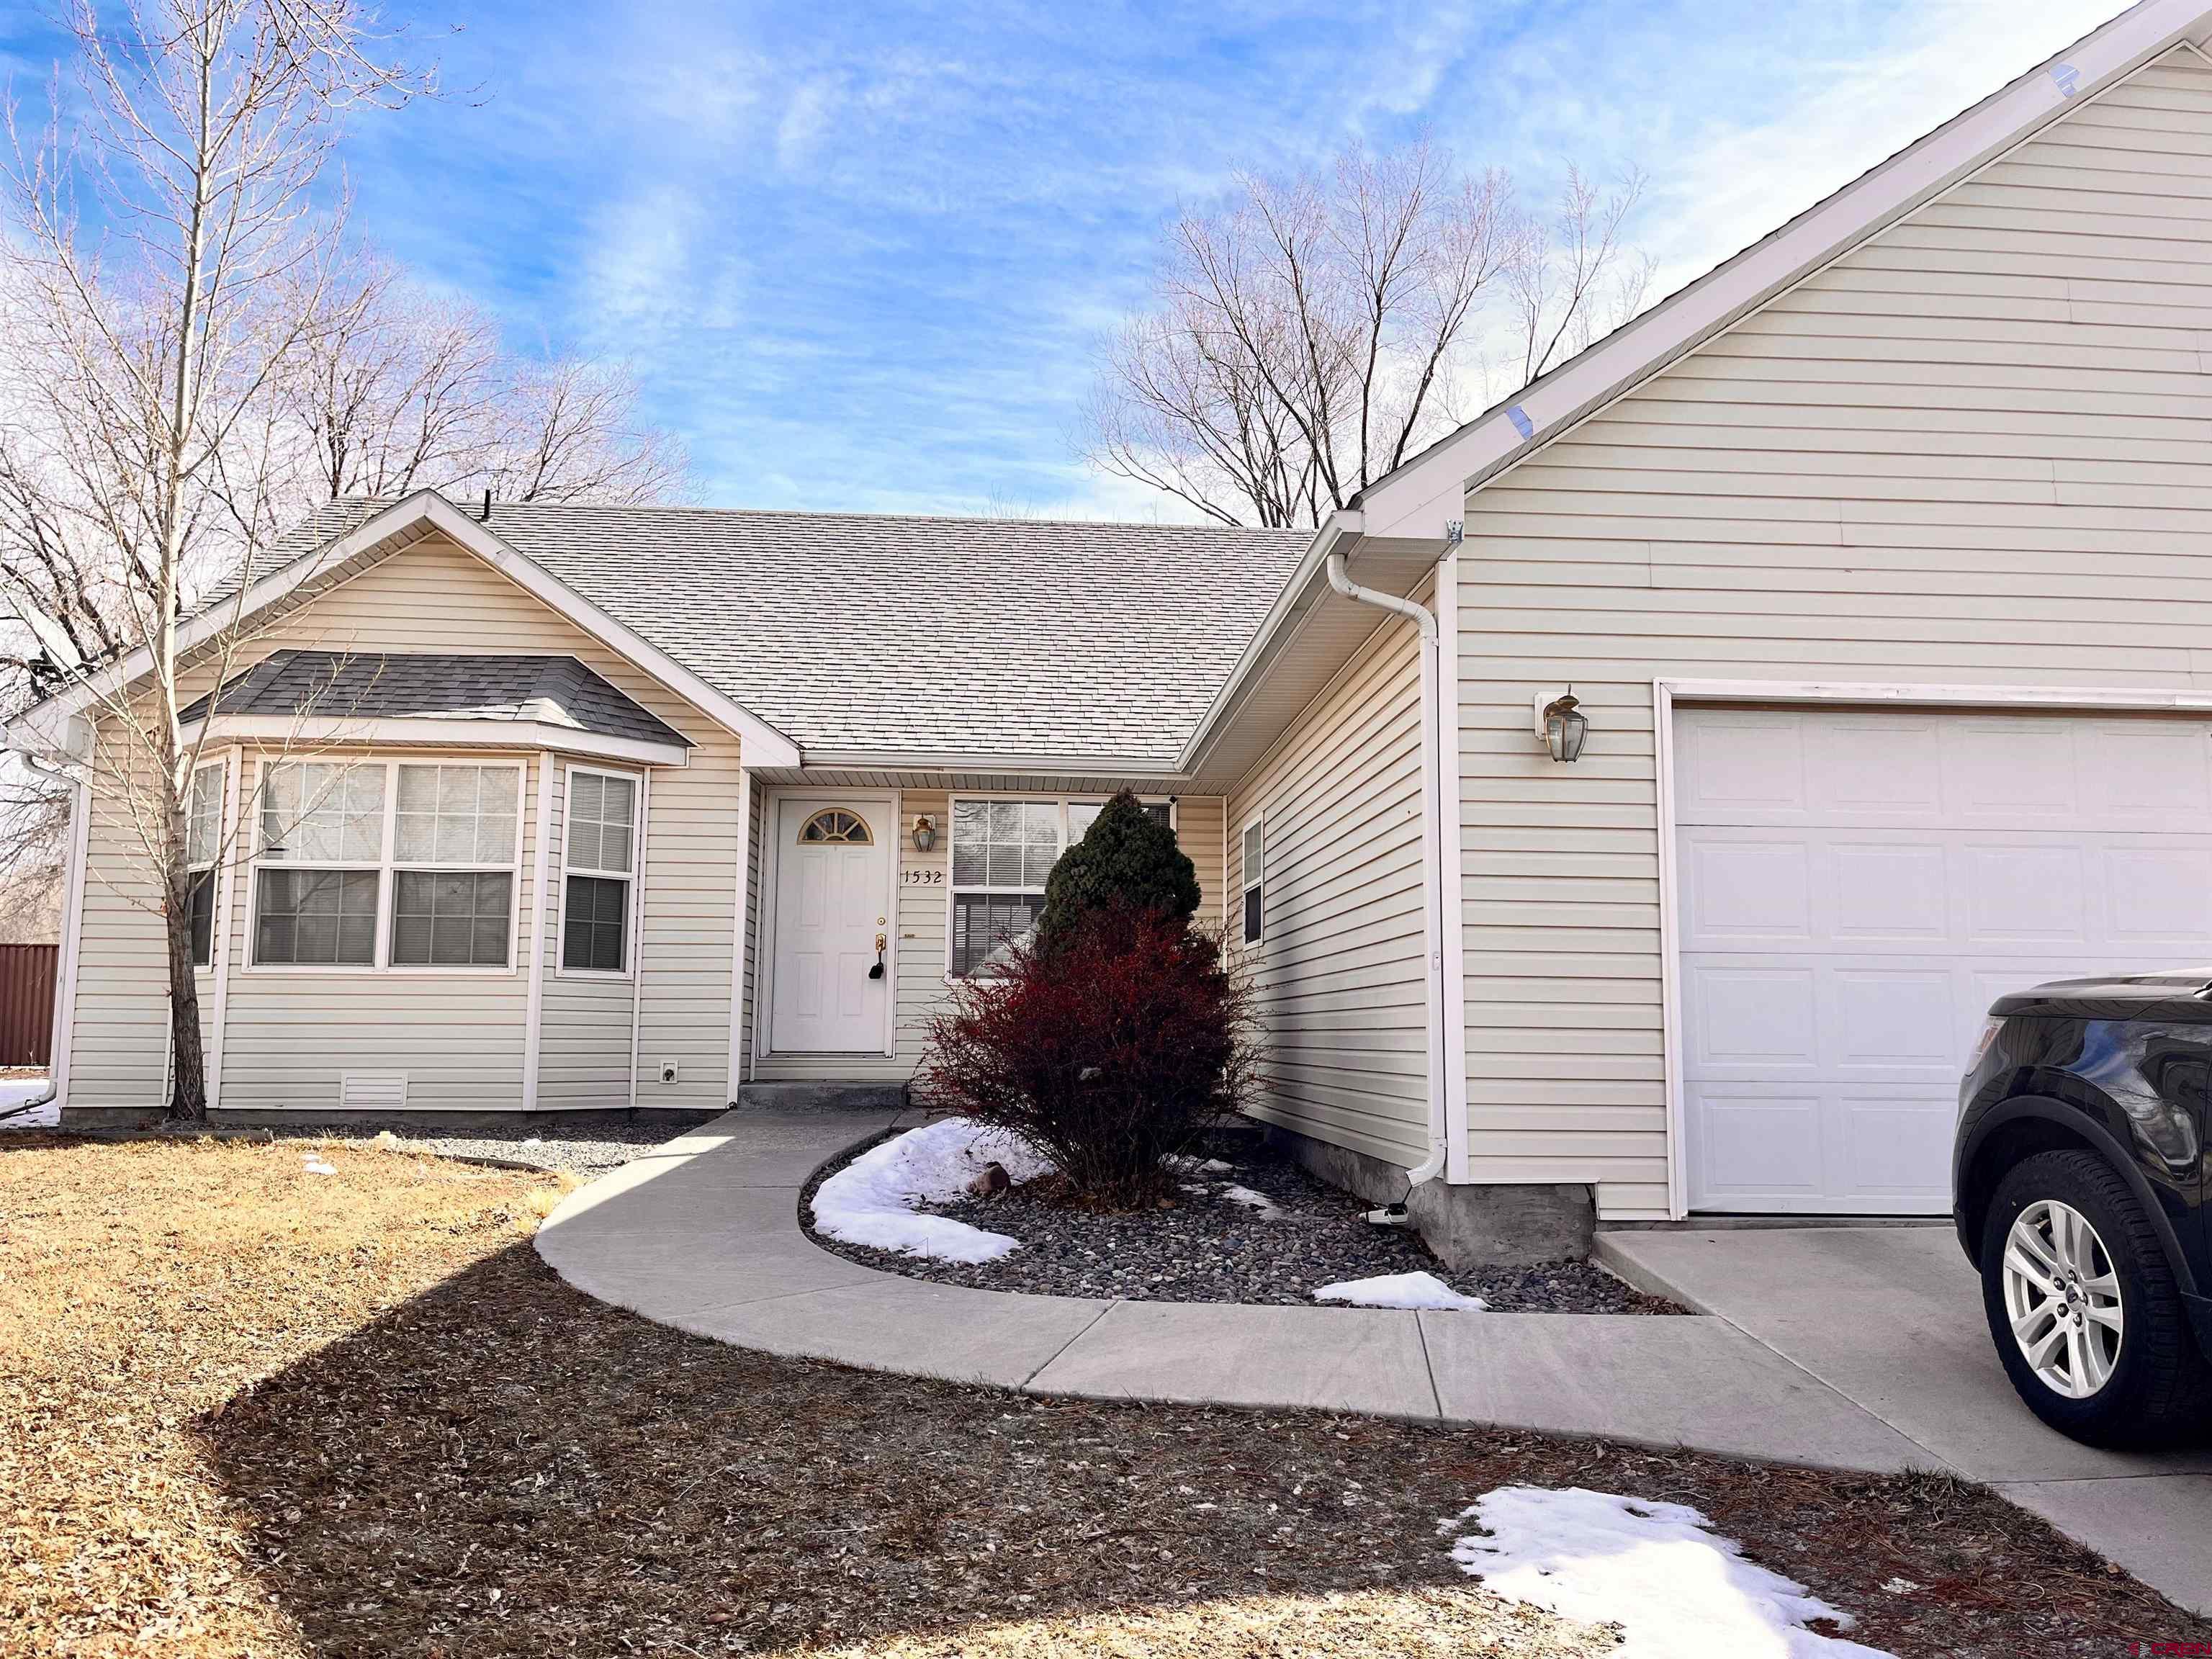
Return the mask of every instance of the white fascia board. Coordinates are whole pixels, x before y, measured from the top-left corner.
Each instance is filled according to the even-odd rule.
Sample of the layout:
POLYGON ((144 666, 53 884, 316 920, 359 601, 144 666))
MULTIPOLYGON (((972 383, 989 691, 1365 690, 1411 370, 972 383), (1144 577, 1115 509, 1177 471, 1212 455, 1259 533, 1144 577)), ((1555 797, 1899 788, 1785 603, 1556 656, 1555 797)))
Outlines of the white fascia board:
POLYGON ((1184 745, 1176 769, 1184 773, 1194 773, 1200 756, 1211 746, 1218 727, 1240 701, 1244 684, 1265 657, 1276 635, 1291 618, 1310 606, 1307 594, 1321 579, 1331 551, 1348 551, 1345 538, 1357 539, 1363 531, 1364 518, 1359 511, 1338 510, 1322 523, 1251 640, 1184 745))
MULTIPOLYGON (((186 653, 236 620, 253 616, 295 591, 318 572, 336 568, 392 537, 420 526, 433 529, 479 558, 741 738, 748 765, 799 766, 801 754, 793 740, 703 681, 467 515, 436 491, 424 489, 378 514, 351 532, 319 548, 250 586, 242 596, 209 609, 179 624, 179 651, 186 653)), ((152 653, 142 647, 39 707, 76 714, 151 672, 152 653)))
POLYGON ((1466 495, 1802 278, 1825 265, 2129 73, 2201 31, 2212 12, 2202 0, 2145 0, 2051 60, 1927 135, 1460 430, 1365 489, 1358 500, 1371 534, 1441 537, 1462 514, 1466 495))
MULTIPOLYGON (((322 749, 342 747, 434 747, 479 750, 541 750, 669 768, 688 767, 688 746, 586 732, 559 726, 533 721, 399 717, 379 719, 216 715, 210 734, 220 740, 322 749)), ((204 722, 194 721, 181 728, 185 743, 198 738, 204 722)))

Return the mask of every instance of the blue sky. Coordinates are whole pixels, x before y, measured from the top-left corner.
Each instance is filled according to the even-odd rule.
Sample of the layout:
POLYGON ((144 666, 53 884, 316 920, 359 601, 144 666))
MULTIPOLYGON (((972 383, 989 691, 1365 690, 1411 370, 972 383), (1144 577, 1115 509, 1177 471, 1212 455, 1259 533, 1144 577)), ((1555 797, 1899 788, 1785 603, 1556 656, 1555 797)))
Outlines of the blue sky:
MULTIPOLYGON (((1006 506, 1082 516, 1176 516, 1133 486, 1091 476, 1074 453, 1097 342, 1142 295, 1160 228, 1180 206, 1215 198, 1237 167, 1282 167, 1326 156, 1350 137, 1387 147, 1425 129, 1469 166, 1504 165, 1540 198, 1570 160, 1601 173, 1633 161, 1651 180, 1633 229, 1671 289, 2115 12, 2112 0, 1834 0, 1834 3, 1263 4, 850 4, 426 5, 408 0, 413 35, 441 60, 453 96, 356 123, 344 149, 357 228, 423 276, 492 310, 517 348, 582 352, 629 362, 644 386, 647 415, 687 441, 703 500, 722 505, 961 512, 1006 506)), ((57 48, 35 26, 0 24, 18 95, 35 94, 57 48)))

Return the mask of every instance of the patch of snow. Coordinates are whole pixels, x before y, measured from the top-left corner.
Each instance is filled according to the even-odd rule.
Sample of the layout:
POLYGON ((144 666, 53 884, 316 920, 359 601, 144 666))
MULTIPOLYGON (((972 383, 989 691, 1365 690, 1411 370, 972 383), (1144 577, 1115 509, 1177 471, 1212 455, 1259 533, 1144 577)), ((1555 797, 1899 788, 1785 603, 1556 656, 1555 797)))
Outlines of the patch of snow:
POLYGON ((1807 1621, 1823 1618, 1847 1628, 1852 1619, 1814 1596, 1802 1585, 1746 1560, 1736 1541, 1716 1534, 1701 1512, 1686 1506, 1589 1491, 1514 1486, 1492 1491, 1439 1529, 1446 1536, 1461 1532, 1450 1549, 1454 1562, 1497 1595, 1577 1620, 1620 1625, 1624 1632, 1620 1659, 1705 1659, 1720 1654, 1772 1656, 1774 1659, 1895 1659, 1881 1650, 1810 1631, 1807 1621), (1488 1535, 1463 1531, 1471 1522, 1488 1535))
POLYGON ((58 1125, 58 1109, 51 1103, 27 1110, 16 1110, 48 1092, 51 1086, 49 1077, 40 1076, 0 1079, 0 1128, 52 1127, 58 1125))
POLYGON ((1343 1282, 1316 1288, 1312 1293, 1316 1301, 1346 1303, 1364 1307, 1474 1311, 1486 1310, 1487 1304, 1481 1298, 1461 1294, 1428 1272, 1416 1271, 1343 1282))
POLYGON ((1011 1134, 960 1118, 949 1118, 906 1132, 871 1149, 820 1184, 811 1202, 815 1224, 823 1234, 844 1242, 929 1258, 972 1263, 995 1260, 1019 1247, 1018 1241, 950 1218, 915 1213, 921 1205, 951 1201, 964 1195, 968 1184, 988 1163, 998 1162, 1017 1184, 1049 1172, 1050 1162, 1011 1134))
POLYGON ((1279 1218, 1284 1212, 1272 1199, 1253 1189, 1237 1184, 1230 1184, 1224 1188, 1222 1195, 1231 1202, 1253 1210, 1261 1219, 1279 1218))
POLYGON ((1166 1160, 1168 1166, 1183 1172, 1197 1174, 1221 1174, 1231 1172, 1236 1166, 1220 1159, 1212 1158, 1200 1158, 1188 1155, 1178 1155, 1166 1160))
POLYGON ((1901 1577, 1893 1577, 1881 1586, 1885 1592, 1894 1595, 1909 1595, 1921 1590, 1923 1587, 1917 1583, 1901 1577))
POLYGON ((315 1153, 303 1154, 302 1164, 304 1172, 315 1175, 335 1176, 337 1172, 335 1167, 315 1153))

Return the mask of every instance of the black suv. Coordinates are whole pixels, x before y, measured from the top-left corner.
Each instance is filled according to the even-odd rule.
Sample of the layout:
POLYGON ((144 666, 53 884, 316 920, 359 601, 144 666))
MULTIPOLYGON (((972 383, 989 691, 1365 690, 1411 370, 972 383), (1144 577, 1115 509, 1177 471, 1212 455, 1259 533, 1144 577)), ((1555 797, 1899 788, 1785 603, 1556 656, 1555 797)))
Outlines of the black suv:
POLYGON ((2208 1259, 2207 1094, 2212 1080, 2212 971, 2059 981, 1997 1000, 1962 1085, 1954 1157, 1954 1216, 1962 1246, 1980 1273, 1990 1330, 2014 1387, 2035 1414, 2061 1431, 2092 1444, 2145 1446, 2202 1437, 2212 1426, 2212 1259, 2208 1259))

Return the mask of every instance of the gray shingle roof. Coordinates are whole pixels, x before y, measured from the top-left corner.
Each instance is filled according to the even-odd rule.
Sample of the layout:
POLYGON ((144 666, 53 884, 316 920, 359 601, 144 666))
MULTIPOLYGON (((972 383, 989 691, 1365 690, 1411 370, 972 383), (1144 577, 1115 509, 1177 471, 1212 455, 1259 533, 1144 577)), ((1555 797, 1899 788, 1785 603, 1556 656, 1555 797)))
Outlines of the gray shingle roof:
MULTIPOLYGON (((714 687, 812 750, 1175 758, 1311 539, 1309 531, 581 505, 495 503, 488 526, 501 538, 714 687)), ((388 502, 335 502, 287 540, 301 551, 356 526, 388 502)))
POLYGON ((683 745, 689 740, 574 657, 561 655, 464 655, 331 652, 288 649, 278 651, 190 706, 182 714, 186 722, 204 719, 212 700, 227 715, 289 716, 304 714, 327 719, 425 718, 537 722, 590 734, 683 745))

